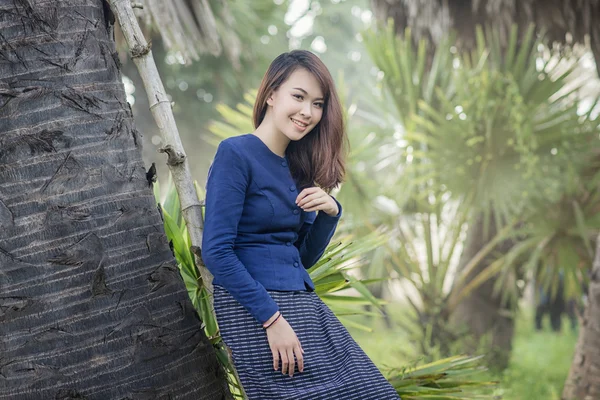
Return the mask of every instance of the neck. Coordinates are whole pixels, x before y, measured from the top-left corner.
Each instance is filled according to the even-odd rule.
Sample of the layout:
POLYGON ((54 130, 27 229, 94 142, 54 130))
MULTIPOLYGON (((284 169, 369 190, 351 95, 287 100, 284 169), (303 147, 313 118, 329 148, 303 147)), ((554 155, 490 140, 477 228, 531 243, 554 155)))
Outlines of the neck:
POLYGON ((290 140, 289 138, 279 131, 265 118, 259 126, 253 133, 255 135, 259 137, 267 146, 270 150, 281 157, 285 157, 286 150, 290 140))

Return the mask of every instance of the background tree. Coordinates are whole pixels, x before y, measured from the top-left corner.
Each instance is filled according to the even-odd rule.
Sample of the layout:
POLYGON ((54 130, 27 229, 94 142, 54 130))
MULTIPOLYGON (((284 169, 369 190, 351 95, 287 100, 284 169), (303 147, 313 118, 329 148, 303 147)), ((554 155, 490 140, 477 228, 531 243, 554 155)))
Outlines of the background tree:
MULTIPOLYGON (((600 4, 593 1, 555 1, 549 2, 523 1, 517 2, 497 0, 480 1, 418 2, 395 2, 372 0, 371 4, 376 18, 384 21, 390 18, 394 21, 396 33, 401 35, 406 27, 410 27, 414 44, 424 37, 434 47, 451 32, 457 32, 455 44, 461 53, 472 51, 477 45, 476 28, 478 24, 488 26, 497 35, 501 48, 508 48, 511 38, 511 27, 513 23, 519 27, 518 34, 522 38, 529 24, 533 23, 538 32, 543 30, 546 43, 557 43, 560 48, 567 48, 575 42, 583 43, 588 41, 597 59, 600 55, 600 27, 594 21, 600 13, 600 4)), ((453 317, 457 324, 466 324, 471 332, 480 338, 486 335, 491 335, 491 341, 500 347, 500 353, 508 353, 514 327, 514 321, 498 295, 491 288, 498 285, 494 277, 490 281, 479 287, 460 303, 453 317)), ((460 269, 465 266, 470 258, 484 247, 494 235, 498 209, 488 208, 487 212, 472 216, 470 221, 460 269)), ((493 258, 489 258, 473 272, 480 273, 493 262, 493 258)), ((511 244, 507 242, 501 246, 505 249, 511 244)))
POLYGON ((154 176, 142 164, 139 138, 123 88, 112 33, 111 14, 102 0, 68 0, 41 3, 1 0, 0 5, 0 167, 0 345, 0 399, 79 398, 98 399, 117 398, 166 398, 221 399, 229 397, 222 371, 191 304, 166 239, 151 187, 154 176))
POLYGON ((598 321, 600 321, 600 238, 599 236, 596 248, 596 258, 595 258, 589 286, 588 302, 581 323, 581 329, 576 347, 572 365, 562 395, 562 399, 567 400, 592 399, 600 397, 600 379, 597 372, 600 367, 600 325, 598 321))

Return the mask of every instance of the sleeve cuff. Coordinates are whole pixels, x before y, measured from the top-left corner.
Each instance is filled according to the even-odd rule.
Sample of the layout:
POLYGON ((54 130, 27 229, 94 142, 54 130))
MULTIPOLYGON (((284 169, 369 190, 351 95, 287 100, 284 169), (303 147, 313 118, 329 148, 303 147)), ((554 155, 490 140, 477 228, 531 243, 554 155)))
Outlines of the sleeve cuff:
POLYGON ((261 324, 261 326, 273 316, 279 309, 278 305, 276 304, 274 300, 270 299, 272 300, 265 304, 263 308, 257 312, 254 316, 257 321, 261 324))

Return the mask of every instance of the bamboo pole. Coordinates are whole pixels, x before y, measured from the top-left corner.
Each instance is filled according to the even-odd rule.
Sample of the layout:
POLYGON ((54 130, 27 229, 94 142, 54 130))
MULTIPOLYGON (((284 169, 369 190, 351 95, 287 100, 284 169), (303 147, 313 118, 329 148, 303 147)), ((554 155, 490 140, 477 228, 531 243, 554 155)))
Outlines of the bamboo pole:
POLYGON ((200 250, 203 229, 202 206, 197 195, 185 153, 172 111, 171 105, 156 67, 150 47, 142 33, 132 8, 130 0, 110 0, 111 8, 118 20, 125 39, 130 49, 130 55, 136 66, 143 81, 150 105, 150 109, 164 141, 166 145, 158 150, 167 154, 167 162, 179 197, 182 215, 190 235, 195 260, 204 286, 210 295, 210 301, 212 309, 213 277, 204 264, 201 258, 200 250))
MULTIPOLYGON (((143 35, 133 11, 131 0, 110 0, 111 9, 116 16, 130 51, 130 55, 136 65, 144 84, 152 113, 161 135, 166 144, 159 151, 167 154, 167 161, 179 198, 182 215, 186 224, 191 240, 191 250, 193 254, 204 286, 209 294, 210 307, 213 311, 213 277, 204 264, 201 257, 201 248, 203 227, 202 210, 192 178, 184 149, 182 145, 171 107, 151 52, 150 47, 143 35)), ((235 378, 243 399, 248 399, 242 385, 228 349, 229 368, 235 378)), ((132 4, 136 7, 142 7, 137 4, 132 4)))

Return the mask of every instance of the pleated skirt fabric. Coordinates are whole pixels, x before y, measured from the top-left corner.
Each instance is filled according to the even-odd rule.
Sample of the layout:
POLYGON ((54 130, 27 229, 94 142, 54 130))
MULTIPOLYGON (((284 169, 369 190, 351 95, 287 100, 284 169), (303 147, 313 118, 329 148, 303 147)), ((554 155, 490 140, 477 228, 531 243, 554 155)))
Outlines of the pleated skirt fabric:
POLYGON ((395 400, 400 398, 394 389, 355 341, 333 313, 313 291, 268 291, 279 307, 281 312, 296 333, 304 350, 304 372, 299 373, 296 365, 293 377, 274 370, 272 355, 265 332, 261 326, 222 286, 214 285, 214 307, 222 338, 232 352, 233 361, 249 400, 395 400))

